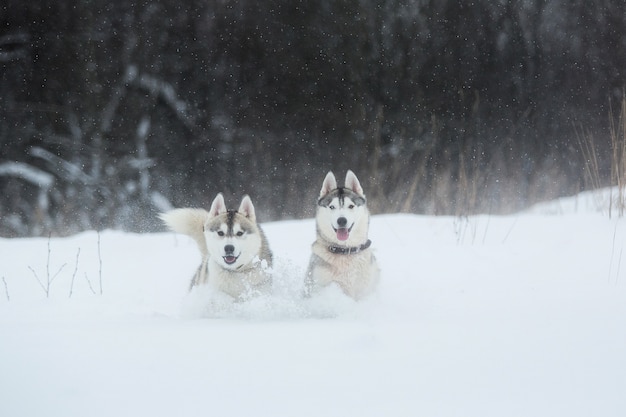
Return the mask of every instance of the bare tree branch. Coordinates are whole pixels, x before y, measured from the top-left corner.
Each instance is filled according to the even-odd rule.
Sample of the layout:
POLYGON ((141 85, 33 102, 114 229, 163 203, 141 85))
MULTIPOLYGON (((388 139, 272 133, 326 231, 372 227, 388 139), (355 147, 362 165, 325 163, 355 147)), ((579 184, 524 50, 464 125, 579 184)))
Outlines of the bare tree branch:
POLYGON ((0 176, 12 176, 20 178, 44 189, 50 189, 54 183, 54 177, 50 174, 28 164, 20 162, 5 162, 0 164, 0 176))

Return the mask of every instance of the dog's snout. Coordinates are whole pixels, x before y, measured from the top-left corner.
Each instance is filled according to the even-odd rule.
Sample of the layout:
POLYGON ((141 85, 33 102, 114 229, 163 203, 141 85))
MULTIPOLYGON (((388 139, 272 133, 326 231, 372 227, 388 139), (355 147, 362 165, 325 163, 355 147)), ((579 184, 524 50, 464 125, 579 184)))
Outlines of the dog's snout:
POLYGON ((337 223, 339 227, 345 227, 347 224, 347 219, 344 217, 340 217, 337 219, 337 223))
POLYGON ((224 248, 225 253, 234 253, 235 249, 234 245, 232 245, 228 244, 230 245, 225 245, 224 248))

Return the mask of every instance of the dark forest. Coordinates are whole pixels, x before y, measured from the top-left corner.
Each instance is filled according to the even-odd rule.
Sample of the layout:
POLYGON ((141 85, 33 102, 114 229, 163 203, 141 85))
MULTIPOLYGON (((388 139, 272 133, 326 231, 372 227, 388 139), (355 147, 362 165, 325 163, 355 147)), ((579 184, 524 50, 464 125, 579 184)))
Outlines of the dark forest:
POLYGON ((622 0, 479 0, 468 2, 442 0, 388 1, 360 0, 311 1, 189 0, 134 1, 130 0, 5 0, 0 7, 0 237, 66 235, 89 229, 113 228, 141 232, 163 230, 155 214, 173 207, 207 207, 218 191, 234 206, 245 193, 251 195, 261 221, 310 217, 326 171, 333 170, 340 178, 351 168, 363 183, 373 213, 405 212, 443 215, 494 214, 518 211, 535 202, 615 183, 611 158, 621 131, 626 64, 626 3, 622 0))

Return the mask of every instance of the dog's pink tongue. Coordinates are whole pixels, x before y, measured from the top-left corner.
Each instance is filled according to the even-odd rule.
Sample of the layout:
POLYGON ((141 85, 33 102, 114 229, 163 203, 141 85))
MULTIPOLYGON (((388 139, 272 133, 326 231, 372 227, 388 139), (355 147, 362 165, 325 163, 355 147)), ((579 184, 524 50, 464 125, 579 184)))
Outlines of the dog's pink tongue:
POLYGON ((338 228, 336 234, 337 232, 337 236, 338 240, 343 241, 347 240, 349 237, 349 230, 346 228, 338 228))

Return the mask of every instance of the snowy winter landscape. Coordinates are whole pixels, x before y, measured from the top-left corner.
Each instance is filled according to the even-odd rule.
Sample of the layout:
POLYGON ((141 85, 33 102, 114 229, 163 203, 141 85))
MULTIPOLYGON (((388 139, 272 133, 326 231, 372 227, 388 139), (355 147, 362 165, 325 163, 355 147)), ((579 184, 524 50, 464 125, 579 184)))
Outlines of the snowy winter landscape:
POLYGON ((535 416, 626 416, 626 220, 608 214, 607 194, 591 193, 534 207, 526 212, 506 216, 430 217, 404 214, 373 216, 370 234, 382 271, 381 285, 374 297, 355 304, 333 289, 310 301, 297 298, 314 236, 313 220, 267 223, 263 225, 275 255, 275 296, 237 304, 200 291, 187 294, 189 280, 199 263, 199 253, 191 239, 171 233, 137 235, 116 231, 88 232, 67 238, 0 239, 0 416, 14 416, 535 416))

